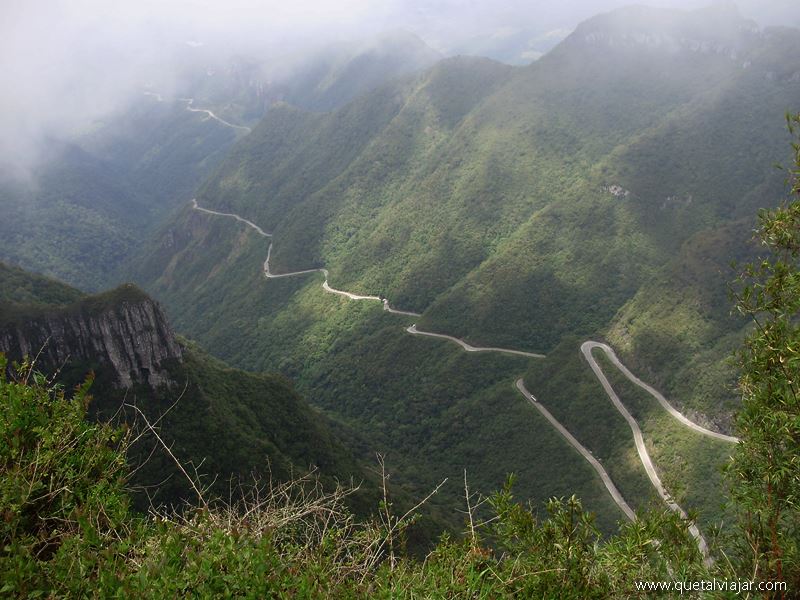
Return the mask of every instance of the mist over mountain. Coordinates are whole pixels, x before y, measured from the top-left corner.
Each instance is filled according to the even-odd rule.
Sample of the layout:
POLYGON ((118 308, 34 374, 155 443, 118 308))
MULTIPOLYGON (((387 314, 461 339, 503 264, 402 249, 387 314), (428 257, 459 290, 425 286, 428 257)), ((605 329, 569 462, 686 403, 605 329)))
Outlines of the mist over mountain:
MULTIPOLYGON (((112 6, 92 0, 37 1, 0 8, 0 63, 8 84, 0 94, 0 389, 6 397, 0 435, 29 441, 9 444, 0 494, 14 509, 3 513, 0 568, 20 596, 35 588, 69 597, 75 561, 114 561, 114 579, 91 584, 113 596, 154 587, 201 595, 227 577, 213 595, 304 589, 310 597, 334 588, 345 597, 422 595, 500 597, 626 597, 635 578, 718 580, 783 576, 800 585, 796 536, 796 430, 795 358, 749 364, 730 359, 797 348, 793 316, 762 310, 784 324, 779 342, 753 343, 765 328, 732 309, 731 284, 742 264, 757 264, 744 279, 772 275, 770 247, 790 244, 775 272, 796 267, 794 208, 782 209, 799 191, 798 111, 800 107, 800 20, 792 1, 742 2, 573 0, 562 2, 363 1, 301 3, 183 0, 112 6), (46 517, 50 495, 31 496, 41 447, 59 474, 59 441, 42 422, 106 440, 88 449, 133 469, 134 490, 92 477, 59 488, 59 517, 46 517), (129 450, 126 431, 106 433, 108 418, 136 424, 126 410, 152 419, 146 450, 129 450), (113 488, 116 511, 87 521, 101 529, 120 515, 107 537, 83 529, 84 498, 105 498, 113 488), (788 465, 749 460, 767 447, 779 448, 788 465), (261 483, 240 498, 234 501, 233 481, 252 476, 261 483), (759 422, 752 411, 779 398, 782 404, 759 422), (764 437, 759 429, 787 417, 783 428, 764 437), (750 528, 753 513, 763 518, 768 536, 750 528), (774 228, 753 241, 757 218, 774 228), (43 534, 56 519, 73 529, 43 534), (157 579, 166 564, 175 588, 157 579), (128 501, 144 512, 126 521, 128 501), (738 492, 739 479, 759 493, 738 492), (249 575, 232 575, 244 559, 249 575), (176 543, 189 532, 201 542, 176 543)), ((743 302, 797 302, 754 284, 743 302)), ((767 284, 794 286, 795 277, 776 277, 767 284)))
MULTIPOLYGON (((278 105, 229 154, 196 194, 199 206, 249 219, 273 236, 267 241, 233 221, 200 213, 185 204, 134 265, 135 278, 164 301, 178 324, 227 360, 258 370, 281 369, 319 404, 363 431, 372 431, 376 443, 424 470, 429 485, 476 451, 478 444, 443 442, 430 433, 447 428, 445 406, 461 401, 454 413, 466 414, 462 439, 482 439, 484 453, 505 457, 478 468, 483 486, 500 486, 504 472, 528 472, 543 461, 530 454, 529 435, 503 425, 517 392, 500 386, 497 374, 513 381, 514 363, 474 366, 453 362, 459 349, 413 340, 376 307, 370 314, 321 297, 316 277, 265 281, 260 273, 269 243, 269 271, 280 274, 326 267, 331 287, 389 299, 394 307, 422 314, 413 318, 421 330, 456 336, 476 346, 509 348, 553 356, 527 368, 526 386, 606 461, 630 501, 644 506, 652 489, 624 458, 625 424, 609 405, 597 405, 597 382, 584 372, 577 350, 582 340, 607 336, 629 364, 663 387, 680 409, 710 427, 728 432, 737 402, 727 357, 744 324, 731 316, 725 290, 733 274, 727 262, 753 256, 746 229, 757 209, 783 197, 784 176, 772 166, 787 159, 783 113, 800 98, 800 38, 796 29, 762 28, 728 5, 691 11, 633 7, 590 18, 544 57, 525 68, 469 57, 447 58, 419 75, 398 79, 326 115, 278 105), (453 380, 471 381, 470 393, 452 399, 440 390, 453 380), (470 413, 481 401, 491 407, 508 397, 497 417, 470 413), (484 431, 503 431, 507 438, 487 440, 469 426, 480 418, 484 431), (414 378, 422 363, 438 394, 414 378), (424 403, 436 414, 420 418, 416 407, 424 403), (485 375, 482 384, 471 377, 470 367, 485 375)), ((722 517, 714 495, 719 472, 689 473, 688 499, 713 519, 722 517)), ((523 493, 537 499, 562 488, 563 478, 541 475, 519 481, 523 493)), ((607 516, 602 494, 582 491, 607 516)), ((686 440, 673 443, 687 452, 717 452, 721 449, 691 450, 686 440)))
MULTIPOLYGON (((94 121, 88 130, 67 135, 67 142, 56 135, 42 139, 35 159, 19 171, 6 171, 7 177, 0 177, 0 205, 8 217, 0 225, 0 246, 5 258, 94 292, 125 279, 120 266, 143 242, 165 214, 184 201, 222 159, 230 146, 245 134, 274 106, 288 103, 315 111, 331 110, 387 81, 431 66, 440 56, 412 34, 396 32, 359 42, 330 44, 276 65, 244 56, 220 57, 202 47, 185 49, 179 78, 159 86, 154 79, 132 91, 124 108, 94 121), (82 215, 74 220, 65 214, 82 215)), ((26 161, 24 152, 13 156, 26 161)))
MULTIPOLYGON (((254 3, 243 0, 227 3, 224 8, 211 1, 140 2, 111 7, 96 0, 62 1, 37 1, 4 5, 0 11, 0 62, 6 83, 0 106, 0 175, 28 178, 49 138, 68 141, 97 127, 97 122, 115 118, 139 102, 139 94, 146 85, 164 95, 184 94, 201 73, 224 71, 234 56, 266 66, 270 79, 283 79, 288 65, 302 64, 332 44, 373 38, 387 31, 410 31, 442 55, 468 54, 485 56, 514 64, 525 64, 538 58, 565 37, 583 19, 627 4, 622 0, 572 0, 561 3, 509 1, 500 6, 489 2, 415 2, 350 0, 334 4, 319 1, 295 5, 272 1, 254 3)), ((742 13, 764 25, 798 25, 798 19, 790 0, 741 1, 742 13)), ((644 4, 696 7, 707 3, 696 0, 648 1, 644 4)))

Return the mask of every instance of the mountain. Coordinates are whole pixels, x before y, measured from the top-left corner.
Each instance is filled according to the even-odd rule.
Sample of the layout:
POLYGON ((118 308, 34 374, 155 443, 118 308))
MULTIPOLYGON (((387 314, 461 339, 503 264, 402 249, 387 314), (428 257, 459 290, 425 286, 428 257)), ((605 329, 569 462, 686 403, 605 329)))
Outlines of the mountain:
POLYGON ((188 49, 174 68, 178 72, 158 90, 154 81, 116 112, 90 125, 69 140, 52 140, 26 181, 0 176, 0 210, 7 217, 0 222, 0 257, 90 291, 98 291, 125 279, 124 263, 141 248, 154 229, 214 170, 231 146, 277 102, 289 102, 314 110, 330 110, 396 76, 410 73, 431 65, 439 56, 415 36, 396 31, 365 43, 328 45, 311 54, 289 59, 282 57, 267 61, 246 57, 223 57, 188 49))
POLYGON ((459 59, 444 61, 421 77, 388 86, 324 117, 285 107, 268 116, 251 136, 236 147, 198 193, 200 205, 239 213, 274 231, 273 268, 276 272, 325 265, 342 288, 388 296, 399 306, 424 312, 423 325, 491 345, 517 346, 536 351, 549 351, 566 334, 586 335, 600 330, 692 235, 752 215, 766 197, 781 198, 783 181, 771 166, 785 157, 782 115, 797 96, 800 64, 784 59, 798 43, 795 30, 758 30, 752 23, 726 11, 685 13, 638 8, 615 12, 583 23, 568 39, 536 64, 517 70, 486 61, 459 59))
POLYGON ((440 55, 414 34, 400 30, 387 32, 358 42, 346 41, 323 43, 299 53, 289 53, 261 58, 237 55, 221 62, 219 56, 208 55, 185 76, 188 88, 180 93, 196 98, 205 105, 234 120, 251 124, 257 122, 277 102, 285 102, 314 112, 326 112, 340 107, 356 97, 374 89, 391 79, 411 74, 427 68, 440 59, 440 55))
MULTIPOLYGON (((118 417, 118 410, 137 422, 134 404, 155 424, 175 455, 213 480, 212 492, 228 495, 231 478, 252 481, 253 474, 281 481, 316 468, 326 486, 356 477, 356 483, 364 478, 361 468, 324 418, 308 406, 284 377, 251 374, 231 368, 206 354, 200 347, 175 335, 159 305, 134 286, 128 284, 100 295, 87 295, 65 285, 0 263, 0 350, 10 361, 35 360, 35 368, 46 374, 55 374, 67 389, 82 382, 89 372, 93 373, 91 414, 102 419, 118 417)), ((152 488, 147 499, 159 502, 174 502, 189 496, 188 484, 178 474, 173 461, 146 435, 132 460, 141 462, 135 484, 152 488)), ((367 492, 355 500, 363 503, 367 492)))
MULTIPOLYGON (((624 420, 614 412, 577 351, 583 339, 608 337, 626 364, 658 385, 680 409, 713 427, 728 430, 736 401, 725 359, 744 324, 730 316, 723 290, 734 275, 726 261, 755 255, 746 233, 758 208, 776 203, 784 196, 783 175, 772 167, 788 157, 783 115, 800 97, 800 37, 796 29, 759 28, 727 5, 691 12, 632 7, 589 19, 534 65, 514 68, 484 59, 448 58, 418 76, 398 79, 329 114, 318 115, 287 106, 276 106, 245 140, 240 141, 196 194, 200 207, 241 215, 272 234, 271 273, 326 267, 333 288, 389 298, 393 307, 419 312, 418 329, 454 335, 478 346, 498 346, 551 354, 542 364, 461 356, 458 347, 406 335, 396 317, 320 293, 320 275, 264 281, 261 272, 268 242, 236 221, 194 211, 189 204, 166 225, 135 269, 136 279, 162 300, 178 326, 236 365, 258 370, 278 369, 295 378, 307 397, 380 443, 422 487, 465 467, 480 474, 482 485, 497 487, 504 471, 520 472, 521 496, 536 499, 559 492, 566 474, 586 483, 581 495, 610 523, 615 514, 582 465, 512 388, 515 376, 527 371, 526 386, 607 465, 637 506, 647 505, 653 492, 635 458, 624 420), (548 448, 537 452, 529 445, 547 440, 548 448), (553 476, 553 456, 561 463, 553 476)), ((717 466, 708 464, 685 485, 718 480, 717 466)), ((682 462, 693 464, 706 450, 684 440, 682 462)), ((700 503, 716 514, 719 508, 712 491, 700 503)))

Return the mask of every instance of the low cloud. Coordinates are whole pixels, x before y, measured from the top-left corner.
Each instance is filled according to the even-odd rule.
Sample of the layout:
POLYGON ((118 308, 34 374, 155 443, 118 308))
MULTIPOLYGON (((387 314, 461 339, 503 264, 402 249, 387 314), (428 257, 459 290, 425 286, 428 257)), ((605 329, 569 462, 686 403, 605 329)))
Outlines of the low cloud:
MULTIPOLYGON (((166 88, 175 83, 184 62, 194 52, 223 61, 234 53, 279 57, 291 55, 330 41, 372 36, 384 30, 402 28, 416 33, 444 54, 466 47, 469 38, 490 37, 495 32, 531 31, 533 39, 559 41, 580 21, 594 14, 626 4, 631 0, 566 0, 557 3, 546 0, 339 0, 335 1, 181 0, 143 0, 121 3, 102 0, 26 0, 22 2, 4 2, 0 8, 0 72, 4 78, 0 98, 0 168, 22 173, 33 165, 50 138, 68 138, 91 128, 94 122, 126 108, 130 102, 139 101, 145 84, 166 88)), ((745 13, 772 22, 793 14, 793 0, 742 0, 745 13)), ((644 3, 688 7, 700 6, 707 2, 684 0, 653 2, 644 3)), ((537 58, 542 48, 530 47, 523 58, 537 58)))

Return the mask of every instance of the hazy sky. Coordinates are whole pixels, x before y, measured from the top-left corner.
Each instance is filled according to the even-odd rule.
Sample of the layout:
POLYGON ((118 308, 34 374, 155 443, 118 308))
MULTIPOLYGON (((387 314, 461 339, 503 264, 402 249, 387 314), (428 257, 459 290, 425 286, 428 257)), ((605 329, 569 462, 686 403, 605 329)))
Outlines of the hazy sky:
MULTIPOLYGON (((550 33, 554 42, 588 16, 631 3, 627 0, 369 0, 137 0, 122 2, 114 0, 0 0, 0 71, 4 81, 0 96, 0 163, 30 164, 46 136, 63 136, 133 100, 145 81, 163 81, 186 50, 201 44, 207 54, 216 52, 221 60, 234 51, 274 53, 277 48, 289 53, 331 39, 358 39, 396 28, 411 30, 444 54, 484 46, 470 42, 476 38, 502 37, 523 29, 541 36, 550 33)), ((740 0, 744 14, 778 22, 796 13, 796 0, 740 0)), ((637 0, 641 4, 681 7, 703 6, 709 2, 694 0, 637 0)))

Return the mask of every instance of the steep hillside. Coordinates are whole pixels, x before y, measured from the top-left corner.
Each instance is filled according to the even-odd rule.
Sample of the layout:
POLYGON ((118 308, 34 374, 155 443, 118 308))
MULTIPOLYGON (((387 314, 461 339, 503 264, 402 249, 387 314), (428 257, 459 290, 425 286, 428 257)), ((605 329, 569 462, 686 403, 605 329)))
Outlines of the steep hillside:
POLYGON ((431 48, 416 35, 403 31, 391 31, 357 44, 342 43, 326 48, 308 58, 304 58, 301 67, 288 78, 278 76, 274 85, 279 99, 299 107, 319 112, 327 112, 342 106, 351 100, 384 84, 389 80, 418 72, 429 67, 441 58, 440 54, 431 48))
MULTIPOLYGON (((550 465, 555 453, 566 462, 559 471, 525 483, 522 494, 533 499, 560 489, 566 473, 576 478, 587 466, 559 439, 562 449, 529 456, 506 444, 522 447, 524 435, 551 436, 553 429, 533 412, 518 413, 516 429, 502 420, 523 407, 512 380, 527 369, 526 386, 585 443, 596 449, 633 505, 646 506, 653 496, 620 415, 588 412, 595 402, 609 403, 577 351, 587 336, 608 336, 634 370, 665 388, 671 400, 698 421, 726 429, 735 403, 724 355, 742 324, 730 319, 721 290, 732 275, 721 268, 730 258, 749 256, 743 231, 757 208, 782 197, 782 177, 772 167, 787 156, 782 116, 800 97, 800 37, 795 30, 760 30, 726 6, 689 13, 640 8, 625 9, 589 20, 549 54, 527 68, 513 68, 481 59, 446 59, 418 77, 396 81, 324 116, 282 107, 237 146, 196 195, 200 206, 251 219, 271 236, 270 271, 275 274, 326 266, 333 288, 390 298, 393 307, 424 313, 416 320, 421 330, 453 334, 474 344, 555 353, 544 367, 506 362, 450 400, 464 412, 469 398, 481 405, 509 407, 480 417, 481 427, 460 443, 436 447, 438 467, 422 468, 421 488, 434 481, 433 471, 454 477, 459 467, 481 471, 486 485, 496 485, 497 471, 550 465), (597 420, 604 422, 605 440, 595 446, 597 420), (481 442, 477 431, 502 431, 503 435, 481 442)), ((136 271, 139 280, 162 299, 179 325, 227 360, 257 370, 278 368, 295 378, 313 401, 348 422, 395 456, 413 456, 406 441, 453 429, 445 412, 407 421, 416 396, 442 401, 462 373, 451 370, 460 349, 429 340, 412 342, 394 315, 392 330, 343 300, 320 298, 318 275, 264 281, 261 271, 268 242, 233 220, 193 211, 189 204, 164 230, 136 271), (384 346, 414 356, 400 373, 375 364, 384 346), (399 377, 402 383, 388 401, 369 389, 390 390, 399 377), (399 438, 377 433, 402 430, 399 438)), ((683 461, 704 466, 688 471, 680 495, 714 519, 722 513, 707 485, 719 468, 700 443, 680 438, 683 461)), ((608 497, 587 488, 588 502, 609 521, 608 497)), ((426 462, 418 454, 403 469, 426 462)), ((645 430, 660 431, 655 419, 645 430)))
POLYGON ((236 220, 190 211, 184 228, 173 230, 169 245, 159 249, 171 261, 162 281, 164 288, 162 298, 167 306, 184 305, 186 310, 173 313, 177 329, 190 331, 231 364, 256 371, 279 370, 293 379, 305 397, 364 438, 362 458, 372 462, 376 451, 384 454, 395 485, 407 489, 412 496, 422 497, 445 478, 450 478, 430 504, 440 518, 454 528, 461 527, 459 509, 463 502, 463 468, 467 469, 472 488, 487 494, 502 485, 508 473, 519 473, 517 492, 538 504, 548 498, 577 492, 597 515, 604 531, 612 531, 621 515, 589 467, 514 389, 514 379, 525 371, 527 359, 487 355, 466 355, 454 344, 410 336, 402 330, 412 319, 383 312, 377 302, 354 302, 322 292, 320 274, 264 281, 261 269, 266 250, 264 240, 236 220), (196 301, 187 304, 184 293, 191 293, 196 301))
MULTIPOLYGON (((134 286, 127 285, 101 295, 86 296, 59 283, 0 264, 0 351, 12 362, 35 357, 37 370, 57 376, 68 388, 82 381, 90 371, 94 373, 92 415, 103 419, 118 416, 119 410, 136 422, 135 404, 153 422, 159 421, 159 430, 175 455, 204 474, 216 493, 229 493, 232 477, 251 480, 253 475, 270 476, 280 481, 315 467, 326 484, 333 485, 334 480, 363 479, 363 471, 330 428, 330 423, 307 405, 282 376, 255 375, 234 369, 207 355, 200 347, 176 337, 158 305, 134 286)), ((147 497, 159 502, 174 502, 189 495, 189 488, 172 461, 151 437, 144 437, 132 460, 142 462, 135 484, 152 486, 147 497)), ((366 493, 356 498, 357 504, 370 495, 366 493)))
POLYGON ((29 269, 63 280, 82 289, 97 291, 120 279, 117 274, 119 268, 141 244, 153 227, 174 207, 175 199, 187 195, 216 165, 236 135, 229 128, 214 122, 206 122, 185 109, 185 104, 168 106, 142 95, 131 110, 112 122, 100 125, 92 135, 70 143, 53 141, 41 162, 27 180, 0 179, 0 209, 6 217, 0 223, 0 257, 29 269))
MULTIPOLYGON (((203 104, 197 101, 188 106, 188 101, 151 92, 139 95, 133 99, 125 112, 100 124, 90 133, 81 137, 78 142, 92 155, 100 156, 126 174, 127 179, 147 201, 150 212, 146 223, 152 224, 167 211, 173 209, 178 199, 188 194, 217 166, 233 143, 247 131, 228 126, 201 112, 192 112, 189 108, 204 108, 203 104)), ((187 90, 187 96, 191 96, 191 90, 187 90)))
MULTIPOLYGON (((273 272, 325 265, 340 288, 390 297, 397 306, 423 312, 422 326, 486 344, 549 351, 567 334, 585 336, 605 330, 621 308, 660 273, 691 237, 753 214, 756 208, 782 196, 782 181, 771 166, 786 156, 781 116, 800 97, 800 39, 794 30, 761 30, 724 7, 689 13, 639 8, 625 9, 589 20, 549 54, 529 67, 516 69, 477 59, 445 60, 419 78, 401 81, 364 96, 331 115, 314 115, 283 107, 268 117, 249 138, 238 145, 197 195, 201 205, 239 213, 274 233, 273 272)), ((158 282, 165 266, 158 252, 138 270, 138 277, 159 295, 172 293, 158 282)))
POLYGON ((429 67, 439 56, 414 35, 395 33, 361 44, 340 44, 287 63, 284 59, 269 61, 213 55, 183 55, 175 76, 161 89, 143 87, 143 93, 129 99, 124 108, 89 126, 67 141, 53 140, 28 181, 0 179, 0 211, 7 217, 0 222, 0 257, 93 292, 125 280, 126 266, 161 222, 212 172, 235 141, 241 138, 277 103, 287 102, 313 110, 331 110, 395 77, 429 67))

